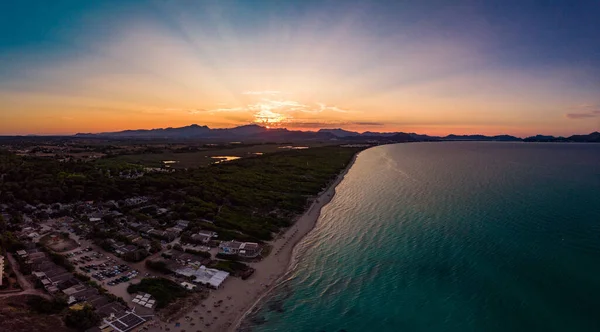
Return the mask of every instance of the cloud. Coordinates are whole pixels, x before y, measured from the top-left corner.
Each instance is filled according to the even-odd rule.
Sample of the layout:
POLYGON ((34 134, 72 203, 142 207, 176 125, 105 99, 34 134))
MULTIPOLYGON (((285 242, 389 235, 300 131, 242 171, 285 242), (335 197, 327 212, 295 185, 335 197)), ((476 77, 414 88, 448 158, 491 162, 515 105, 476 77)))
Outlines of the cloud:
POLYGON ((290 121, 291 117, 285 115, 280 113, 275 112, 268 110, 262 110, 254 113, 254 122, 264 124, 271 124, 286 123, 290 121))
POLYGON ((600 117, 600 110, 596 110, 596 111, 585 112, 577 113, 567 113, 566 116, 567 118, 572 119, 580 119, 593 118, 600 117))
POLYGON ((206 109, 197 109, 175 108, 169 108, 163 109, 164 111, 173 112, 182 112, 194 115, 199 114, 205 113, 226 112, 239 112, 244 111, 247 109, 241 107, 238 107, 234 108, 228 108, 206 109))
POLYGON ((233 107, 229 108, 221 108, 206 110, 206 112, 241 112, 246 110, 245 108, 241 107, 233 107))
POLYGON ((241 94, 248 95, 277 95, 282 93, 280 91, 270 90, 266 90, 262 91, 246 91, 241 94))
POLYGON ((329 106, 322 103, 317 103, 320 109, 320 111, 331 111, 341 113, 347 113, 351 111, 343 109, 342 109, 336 106, 329 106))
MULTIPOLYGON (((189 114, 229 112, 245 112, 250 113, 255 123, 275 125, 276 124, 284 124, 306 121, 304 122, 309 123, 303 114, 317 114, 325 112, 346 113, 357 113, 349 110, 319 102, 307 104, 292 100, 269 98, 260 98, 259 100, 239 107, 220 108, 195 110, 187 110, 189 114)), ((248 91, 243 94, 262 95, 277 94, 279 91, 248 91)), ((363 125, 378 125, 371 123, 366 123, 363 125)), ((343 123, 347 125, 352 123, 343 123)))
POLYGON ((566 117, 570 119, 583 119, 600 117, 600 105, 599 105, 582 104, 575 107, 571 107, 570 109, 575 109, 580 111, 576 112, 571 112, 566 114, 566 117))
POLYGON ((288 127, 313 128, 337 127, 344 126, 383 126, 387 124, 379 122, 343 121, 305 121, 307 122, 301 121, 291 121, 285 125, 288 127))

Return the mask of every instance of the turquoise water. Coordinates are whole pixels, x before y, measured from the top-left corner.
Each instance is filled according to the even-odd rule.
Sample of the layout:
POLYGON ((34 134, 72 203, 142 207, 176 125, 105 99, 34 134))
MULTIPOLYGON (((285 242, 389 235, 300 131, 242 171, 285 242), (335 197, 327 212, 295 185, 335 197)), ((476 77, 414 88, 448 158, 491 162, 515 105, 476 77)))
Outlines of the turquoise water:
POLYGON ((600 331, 600 145, 590 144, 480 143, 458 142, 454 143, 421 143, 380 146, 362 152, 342 183, 331 203, 324 208, 316 228, 298 246, 298 261, 287 279, 251 319, 253 331, 529 331, 600 331))

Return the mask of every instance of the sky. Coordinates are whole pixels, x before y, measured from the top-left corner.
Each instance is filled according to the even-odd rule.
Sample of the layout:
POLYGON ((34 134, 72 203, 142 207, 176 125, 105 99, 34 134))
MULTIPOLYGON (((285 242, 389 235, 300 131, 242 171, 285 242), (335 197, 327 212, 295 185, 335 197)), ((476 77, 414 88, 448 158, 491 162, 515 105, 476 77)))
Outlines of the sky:
POLYGON ((511 134, 523 137, 536 134, 568 135, 600 131, 600 1, 388 1, 264 1, 88 0, 54 1, 0 0, 0 135, 43 134, 73 134, 79 132, 103 132, 130 129, 175 127, 197 124, 217 128, 255 123, 270 127, 309 130, 340 128, 359 131, 399 131, 429 134, 511 134))

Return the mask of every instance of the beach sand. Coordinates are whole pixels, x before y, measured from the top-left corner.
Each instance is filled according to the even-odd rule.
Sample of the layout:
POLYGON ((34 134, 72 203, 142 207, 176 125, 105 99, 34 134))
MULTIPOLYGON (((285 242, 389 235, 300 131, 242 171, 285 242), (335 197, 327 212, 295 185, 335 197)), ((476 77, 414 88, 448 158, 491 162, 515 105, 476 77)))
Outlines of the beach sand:
POLYGON ((357 153, 346 168, 326 190, 318 195, 305 213, 283 234, 271 242, 273 248, 271 254, 260 262, 247 263, 256 269, 255 273, 245 281, 239 278, 229 277, 218 290, 212 290, 208 298, 189 312, 185 313, 181 319, 168 323, 158 321, 149 331, 164 331, 166 327, 173 331, 197 331, 212 332, 235 331, 247 313, 249 313, 260 300, 272 290, 286 273, 292 260, 295 245, 314 228, 319 217, 321 209, 330 202, 335 193, 335 188, 342 180, 355 161, 357 153), (213 306, 217 303, 221 304, 217 307, 213 306), (175 328, 176 323, 181 325, 175 328))

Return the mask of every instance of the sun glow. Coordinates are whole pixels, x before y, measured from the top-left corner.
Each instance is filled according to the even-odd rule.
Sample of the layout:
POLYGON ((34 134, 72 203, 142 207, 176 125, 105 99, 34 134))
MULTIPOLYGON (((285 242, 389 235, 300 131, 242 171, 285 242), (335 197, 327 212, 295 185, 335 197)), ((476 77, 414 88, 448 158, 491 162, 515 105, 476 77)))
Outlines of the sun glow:
MULTIPOLYGON (((2 40, 12 40, 11 28, 4 29, 9 39, 0 38, 0 134, 66 134, 184 126, 195 123, 221 128, 253 123, 272 128, 283 127, 304 130, 335 127, 358 131, 408 131, 431 134, 466 133, 530 135, 538 132, 563 135, 597 130, 600 123, 597 70, 592 70, 576 61, 567 67, 519 65, 505 60, 521 58, 486 29, 479 29, 479 17, 454 21, 465 24, 443 35, 430 23, 429 9, 423 11, 423 19, 403 20, 395 16, 385 26, 373 21, 370 15, 388 12, 389 6, 364 8, 312 7, 312 1, 283 3, 279 6, 256 6, 252 1, 239 3, 202 1, 187 2, 163 1, 148 14, 142 5, 132 5, 132 11, 124 10, 115 2, 76 18, 65 16, 66 29, 49 29, 47 39, 64 41, 64 47, 53 47, 54 43, 18 43, 2 50, 2 40)), ((13 22, 28 25, 36 20, 20 19, 13 22)))

